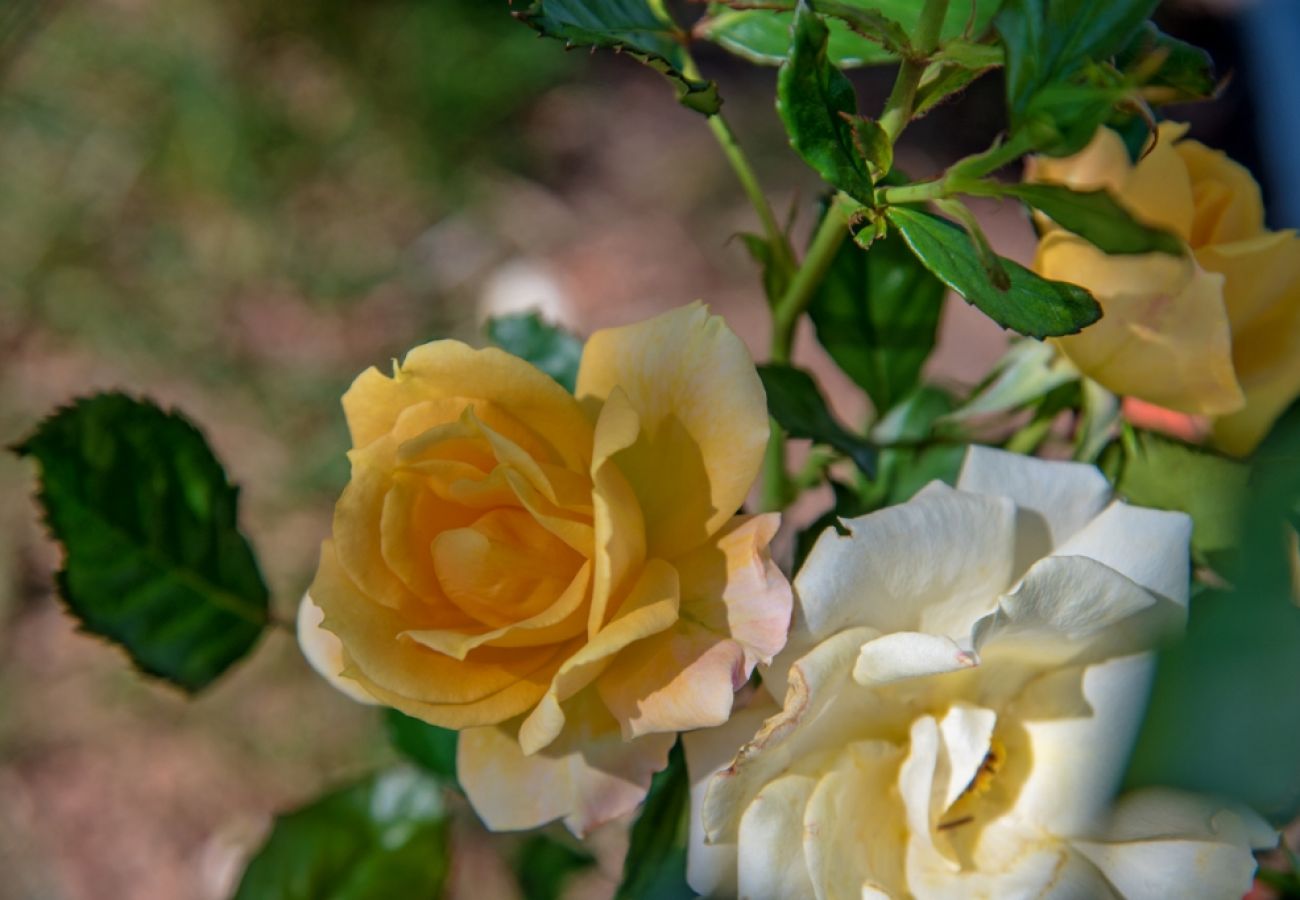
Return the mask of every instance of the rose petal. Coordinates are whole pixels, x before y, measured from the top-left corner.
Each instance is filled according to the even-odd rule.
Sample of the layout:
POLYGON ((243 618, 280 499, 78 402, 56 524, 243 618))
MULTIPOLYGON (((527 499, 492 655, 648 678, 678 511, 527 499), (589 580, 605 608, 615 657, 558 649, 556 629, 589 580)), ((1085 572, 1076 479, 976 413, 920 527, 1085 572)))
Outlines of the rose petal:
POLYGON ((1107 566, 1146 589, 1185 607, 1188 601, 1190 564, 1189 553, 1192 524, 1190 517, 1182 513, 1148 509, 1116 501, 1111 504, 1083 530, 1056 551, 1056 555, 1086 557, 1107 566))
POLYGON ((807 775, 786 774, 766 784, 747 806, 740 820, 738 846, 739 894, 749 900, 786 900, 790 898, 815 896, 802 848, 804 831, 803 822, 806 807, 817 782, 807 775))
POLYGON ((321 627, 324 614, 312 600, 309 594, 305 594, 300 602, 296 622, 297 637, 301 650, 312 668, 334 687, 356 701, 374 706, 377 702, 355 681, 342 675, 345 668, 343 645, 337 636, 321 627))

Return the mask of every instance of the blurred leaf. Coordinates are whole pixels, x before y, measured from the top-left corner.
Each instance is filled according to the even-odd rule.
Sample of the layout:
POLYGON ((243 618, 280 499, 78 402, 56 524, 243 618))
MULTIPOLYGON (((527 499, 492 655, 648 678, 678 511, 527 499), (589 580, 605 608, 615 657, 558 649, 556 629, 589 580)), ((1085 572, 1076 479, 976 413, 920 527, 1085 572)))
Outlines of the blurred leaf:
POLYGON ((564 41, 569 46, 589 46, 606 48, 625 53, 664 75, 674 84, 680 104, 707 115, 718 113, 721 103, 715 83, 685 76, 684 71, 686 64, 682 40, 685 35, 648 0, 535 0, 528 9, 516 14, 518 18, 544 35, 564 41))
POLYGON ((567 331, 548 323, 535 311, 490 319, 487 325, 488 338, 495 344, 508 352, 529 362, 553 378, 571 392, 574 390, 582 353, 582 342, 567 331))
POLYGON ((270 837, 250 863, 232 900, 373 900, 380 897, 439 898, 449 867, 444 803, 439 782, 410 768, 385 772, 328 795, 299 810, 278 818, 270 837))
MULTIPOLYGON (((758 64, 777 65, 788 59, 794 2, 790 0, 787 10, 729 8, 726 3, 711 3, 708 16, 698 24, 696 34, 758 64)), ((886 48, 884 38, 856 33, 844 19, 831 17, 827 22, 829 29, 828 56, 835 65, 847 67, 893 62, 898 56, 886 48)), ((844 0, 840 2, 818 4, 818 9, 827 16, 856 10, 895 24, 903 36, 915 32, 923 5, 915 0, 844 0)), ((941 39, 946 41, 962 36, 970 19, 972 6, 969 2, 954 2, 949 5, 941 30, 941 39)), ((979 35, 985 31, 1001 0, 976 0, 972 34, 979 35)), ((888 32, 890 41, 897 42, 897 32, 882 23, 874 33, 888 32)))
POLYGON ((1101 308, 1087 291, 1075 285, 1043 279, 1011 260, 1001 260, 1010 280, 1010 289, 1001 292, 990 282, 970 237, 957 226, 945 220, 912 208, 890 207, 887 213, 890 222, 898 228, 914 253, 931 272, 1000 325, 1025 335, 1039 338, 1072 334, 1101 318, 1101 308))
POLYGON ((429 724, 391 708, 385 711, 385 723, 390 743, 404 755, 427 771, 442 778, 451 784, 457 784, 457 758, 458 732, 429 724))
POLYGON ((944 431, 944 418, 954 408, 954 399, 945 391, 930 385, 921 385, 872 429, 871 437, 883 443, 890 441, 898 446, 881 446, 878 477, 862 491, 863 506, 872 510, 906 501, 927 484, 936 479, 953 485, 969 446, 965 443, 954 439, 944 431))
POLYGON ((865 203, 871 202, 873 195, 872 181, 865 162, 856 148, 852 120, 857 114, 857 102, 853 87, 827 56, 827 26, 804 0, 800 0, 794 19, 790 56, 778 72, 777 107, 793 147, 828 183, 865 203))
POLYGON ((913 118, 923 117, 938 105, 965 88, 988 69, 972 69, 963 65, 949 64, 930 67, 918 88, 914 102, 913 118))
POLYGON ((1293 537, 1289 520, 1300 501, 1300 406, 1293 406, 1253 457, 1242 528, 1235 560, 1225 573, 1232 589, 1203 593, 1193 600, 1186 638, 1160 653, 1152 699, 1126 779, 1130 786, 1157 784, 1214 794, 1248 804, 1277 823, 1289 822, 1300 810, 1300 705, 1295 704, 1294 687, 1300 680, 1300 613, 1292 594, 1293 537))
POLYGON ((1141 82, 1148 100, 1161 103, 1185 102, 1213 97, 1218 85, 1213 59, 1205 50, 1163 33, 1152 22, 1146 22, 1116 57, 1116 64, 1122 71, 1142 74, 1141 82), (1165 89, 1157 93, 1153 92, 1152 87, 1165 89))
POLYGON ((1126 46, 1157 6, 1159 0, 1006 0, 994 20, 994 26, 1000 36, 1006 52, 1006 87, 1011 128, 1016 129, 1026 118, 1034 95, 1050 85, 1063 82, 1091 61, 1102 61, 1126 46))
POLYGON ((580 847, 565 843, 545 834, 534 834, 525 841, 516 855, 514 867, 524 900, 559 900, 572 876, 596 865, 596 859, 580 847))
POLYGON ((686 884, 686 847, 690 806, 689 784, 683 751, 679 740, 670 751, 668 766, 655 775, 640 813, 632 828, 621 883, 615 895, 615 900, 684 900, 697 896, 686 884))
POLYGON ((769 240, 759 235, 742 232, 739 236, 753 260, 759 265, 765 297, 773 305, 784 293, 791 277, 791 272, 769 240))
POLYGON ((838 366, 869 394, 879 417, 916 386, 923 365, 933 348, 946 289, 913 255, 901 237, 891 235, 877 240, 865 251, 852 242, 844 242, 807 307, 820 342, 838 366))
POLYGON ((976 389, 961 407, 946 417, 947 422, 962 423, 977 417, 1021 409, 1036 401, 1061 385, 1080 378, 1079 373, 1066 358, 1049 345, 1032 340, 1017 340, 998 362, 987 381, 976 389))
POLYGON ((1181 511, 1190 515, 1194 523, 1192 546, 1201 560, 1212 561, 1234 548, 1239 541, 1250 470, 1243 464, 1149 432, 1136 432, 1132 452, 1125 455, 1116 490, 1133 504, 1152 508, 1181 511))
POLYGON ((1180 255, 1184 254, 1184 244, 1178 236, 1165 230, 1140 223, 1106 190, 1075 191, 1062 184, 998 184, 989 192, 1015 197, 1048 216, 1062 227, 1081 236, 1107 254, 1138 254, 1152 252, 1180 255))
POLYGON ((826 529, 835 528, 837 532, 844 533, 839 522, 843 520, 857 517, 873 510, 865 503, 854 489, 830 477, 827 481, 832 490, 834 499, 833 506, 796 535, 793 572, 797 573, 819 538, 826 529))
POLYGON ((52 536, 64 546, 64 564, 57 576, 59 593, 87 630, 121 644, 142 671, 161 677, 193 693, 208 684, 253 648, 268 620, 268 594, 252 549, 237 527, 237 493, 198 429, 182 416, 119 394, 101 394, 79 400, 43 421, 15 451, 34 458, 40 466, 39 498, 52 536))
POLYGON ((1039 154, 1060 157, 1077 153, 1089 144, 1099 126, 1114 117, 1117 105, 1131 95, 1131 87, 1103 69, 1095 69, 1090 72, 1098 79, 1073 83, 1057 83, 1048 85, 1036 92, 1029 102, 1026 127, 1033 136, 1035 149, 1039 154))
POLYGON ((873 474, 875 466, 875 451, 864 439, 848 431, 833 416, 811 375, 793 366, 777 364, 765 364, 757 367, 766 392, 769 412, 791 437, 809 439, 828 446, 848 456, 867 475, 873 474))

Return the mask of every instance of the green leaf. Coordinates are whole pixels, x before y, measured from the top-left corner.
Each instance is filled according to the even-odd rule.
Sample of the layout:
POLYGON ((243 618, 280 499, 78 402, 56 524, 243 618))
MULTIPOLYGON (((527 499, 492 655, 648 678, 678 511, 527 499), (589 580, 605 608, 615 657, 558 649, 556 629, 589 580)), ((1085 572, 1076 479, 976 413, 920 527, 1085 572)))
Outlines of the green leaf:
POLYGON ((937 106, 965 88, 984 73, 988 69, 974 69, 961 65, 947 64, 930 66, 918 87, 914 102, 913 118, 923 117, 937 106))
POLYGON ((1250 470, 1243 464, 1149 432, 1136 432, 1132 453, 1126 454, 1117 485, 1118 492, 1135 505, 1186 512, 1194 522, 1192 548, 1202 561, 1213 562, 1234 549, 1239 540, 1250 470))
MULTIPOLYGON (((817 4, 819 11, 830 17, 827 23, 829 30, 828 55, 833 64, 845 68, 896 61, 898 56, 885 45, 898 42, 898 34, 915 33, 922 5, 918 0, 842 0, 842 2, 817 4), (851 10, 883 20, 871 34, 856 33, 844 18, 835 18, 837 13, 851 10)), ((729 8, 726 3, 711 3, 708 16, 695 26, 695 34, 755 63, 777 66, 788 58, 794 2, 790 0, 788 10, 729 8)), ((941 40, 947 41, 964 35, 971 13, 971 2, 952 2, 946 14, 941 31, 941 40)), ((1001 0, 976 0, 972 35, 983 34, 1001 0)))
POLYGON ((524 900, 559 900, 572 876, 596 865, 596 859, 579 846, 558 840, 546 834, 534 834, 521 845, 514 862, 514 868, 524 900))
POLYGON ((872 511, 873 507, 864 502, 855 490, 830 477, 827 481, 832 489, 834 499, 833 506, 796 535, 793 572, 797 573, 813 547, 826 529, 835 528, 837 532, 843 534, 847 533, 840 524, 842 520, 856 517, 872 511))
POLYGON ((1157 0, 1007 0, 993 21, 1006 52, 1006 86, 1009 114, 1013 130, 1025 122, 1034 96, 1046 87, 1063 82, 1090 62, 1099 62, 1110 57, 1127 45, 1158 4, 1157 0))
POLYGON ((326 796, 297 811, 278 818, 270 837, 247 867, 233 900, 371 900, 382 897, 439 898, 449 865, 446 818, 440 782, 413 769, 402 768, 383 773, 326 796))
POLYGON ((1079 373, 1070 362, 1049 345, 1036 341, 1022 340, 1014 343, 998 362, 990 376, 978 387, 961 407, 946 417, 945 422, 964 423, 989 415, 1019 410, 1034 403, 1060 386, 1079 379, 1079 373))
POLYGON ((659 5, 648 0, 535 0, 529 8, 516 14, 519 19, 543 35, 565 41, 567 46, 589 46, 611 49, 628 55, 665 75, 675 87, 678 101, 689 108, 707 115, 718 113, 721 103, 715 82, 687 77, 682 31, 658 12, 659 5))
POLYGON ((655 775, 639 816, 633 825, 621 883, 615 895, 615 900, 686 900, 697 895, 686 885, 686 846, 690 805, 689 784, 683 751, 679 740, 670 753, 667 767, 655 775))
POLYGON ((1075 191, 1062 184, 998 184, 988 192, 1013 196, 1050 217, 1060 226, 1081 236, 1107 254, 1137 254, 1155 252, 1177 255, 1184 254, 1184 244, 1178 236, 1165 230, 1139 223, 1107 190, 1075 191))
POLYGON ((1116 56, 1116 64, 1122 71, 1139 75, 1148 102, 1164 104, 1193 101, 1212 97, 1217 90, 1218 82, 1213 60, 1206 51, 1163 33, 1153 23, 1147 22, 1116 56))
POLYGON ((122 645, 138 668, 193 692, 206 686, 254 646, 268 620, 268 593, 252 550, 237 526, 237 493, 198 429, 182 416, 116 393, 83 398, 42 422, 15 452, 35 459, 41 468, 39 496, 51 534, 64 546, 64 564, 57 576, 59 593, 87 630, 122 645))
POLYGON ((778 73, 777 106, 794 150, 830 184, 865 203, 870 203, 873 196, 872 179, 855 143, 853 120, 857 115, 856 95, 851 84, 827 56, 827 26, 805 1, 801 0, 795 14, 790 55, 778 73))
POLYGON ((848 241, 844 242, 807 307, 819 340, 837 365, 869 394, 878 416, 884 414, 917 385, 922 367, 934 345, 946 287, 921 264, 897 234, 876 240, 867 251, 848 241))
POLYGON ((451 784, 457 784, 457 758, 458 732, 432 725, 406 715, 394 708, 385 711, 385 723, 390 742, 401 753, 427 771, 442 778, 451 784))
POLYGON ((759 235, 742 232, 739 236, 751 257, 759 265, 765 297, 773 305, 784 293, 789 283, 792 274, 782 256, 768 239, 759 235))
POLYGON ((828 446, 848 456, 867 475, 873 474, 875 467, 875 449, 862 438, 848 431, 832 415, 813 378, 807 372, 789 365, 765 364, 757 367, 766 392, 769 412, 791 437, 809 439, 828 446))
POLYGON ((862 505, 870 510, 905 502, 933 479, 954 485, 968 448, 964 441, 952 439, 945 429, 945 416, 953 410, 954 400, 947 392, 931 385, 922 385, 906 398, 872 429, 872 439, 895 442, 898 446, 880 448, 879 476, 862 492, 862 505))
POLYGON ((570 333, 543 320, 536 311, 489 319, 487 326, 488 337, 495 344, 508 352, 529 362, 553 378, 571 392, 574 390, 582 353, 582 342, 570 333))
POLYGON ((923 264, 941 280, 1000 325, 1025 335, 1040 338, 1073 334, 1101 318, 1101 308, 1089 292, 1075 285, 1043 279, 1011 260, 1003 259, 1002 263, 1010 279, 1010 289, 1001 292, 990 282, 970 237, 957 226, 945 220, 912 208, 890 206, 887 216, 923 264))

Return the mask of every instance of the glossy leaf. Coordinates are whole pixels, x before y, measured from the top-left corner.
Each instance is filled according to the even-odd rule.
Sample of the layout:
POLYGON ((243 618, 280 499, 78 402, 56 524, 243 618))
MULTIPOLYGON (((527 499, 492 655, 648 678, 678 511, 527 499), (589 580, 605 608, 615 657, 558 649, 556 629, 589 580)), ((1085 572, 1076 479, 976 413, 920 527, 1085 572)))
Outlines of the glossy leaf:
POLYGON ((572 393, 574 389, 582 352, 582 341, 563 329, 547 323, 536 311, 494 318, 487 323, 488 338, 495 344, 508 352, 529 362, 553 378, 572 393))
POLYGON ((1006 53, 1006 88, 1009 113, 1013 130, 1026 119, 1034 95, 1046 87, 1063 82, 1091 61, 1099 62, 1112 56, 1128 44, 1157 6, 1157 0, 1006 0, 994 21, 1006 53))
POLYGON ((615 895, 615 900, 686 900, 697 895, 686 885, 686 845, 690 805, 689 784, 684 755, 679 741, 670 752, 668 766, 654 776, 646 799, 632 828, 621 883, 615 895))
POLYGON ((914 253, 931 272, 1000 325, 1025 335, 1040 338, 1073 334, 1101 318, 1101 308, 1086 290, 1075 285, 1043 279, 1011 260, 1001 260, 1011 283, 1006 291, 999 290, 991 283, 969 236, 957 226, 940 218, 912 208, 891 207, 887 214, 889 220, 901 233, 914 253))
POLYGON ((406 715, 395 709, 388 709, 385 713, 385 722, 390 742, 401 753, 427 771, 453 784, 457 782, 457 760, 458 732, 432 725, 406 715))
POLYGON ((398 769, 379 774, 360 783, 328 795, 299 810, 278 818, 270 837, 249 864, 233 900, 371 900, 382 897, 439 898, 449 865, 445 809, 439 782, 413 769, 398 769))
POLYGON ((791 437, 809 439, 828 446, 848 456, 867 475, 873 474, 875 467, 875 451, 864 439, 850 432, 836 420, 812 377, 806 372, 792 366, 777 364, 764 364, 757 368, 765 389, 770 413, 791 437))
MULTIPOLYGON (((724 3, 711 3, 708 17, 698 24, 696 34, 758 64, 777 65, 787 60, 790 44, 789 36, 795 3, 791 0, 788 10, 730 8, 724 3)), ((844 19, 835 17, 834 8, 847 7, 873 14, 892 23, 905 35, 915 32, 923 5, 917 0, 842 0, 842 2, 818 6, 819 11, 828 16, 829 35, 828 54, 833 63, 844 68, 897 61, 897 55, 886 48, 886 38, 855 32, 844 19)), ((941 40, 946 41, 963 35, 971 16, 971 3, 955 2, 949 5, 941 30, 941 40)), ((986 30, 1001 0, 977 0, 971 34, 977 36, 986 30)))
POLYGON ((268 594, 252 549, 237 527, 237 493, 200 432, 183 416, 119 394, 102 394, 82 399, 45 420, 15 451, 36 460, 40 468, 39 496, 51 534, 64 548, 64 564, 57 576, 59 593, 85 629, 122 645, 138 668, 193 692, 207 685, 254 646, 268 619, 268 594))
POLYGON ((862 202, 870 202, 873 195, 872 179, 855 142, 853 120, 857 115, 857 103, 854 88, 827 56, 827 26, 805 1, 801 0, 794 19, 789 59, 783 64, 778 75, 777 98, 778 110, 795 151, 830 184, 862 202))
POLYGON ((575 843, 567 841, 563 842, 546 834, 535 834, 524 841, 515 857, 514 868, 524 900, 560 900, 564 895, 566 887, 575 874, 589 869, 596 865, 596 859, 575 843))
POLYGON ((649 0, 535 0, 530 7, 515 16, 543 35, 564 41, 567 46, 587 46, 611 49, 629 55, 666 76, 674 86, 679 102, 691 109, 710 116, 719 110, 721 103, 715 82, 688 77, 684 72, 685 62, 681 33, 671 21, 666 20, 649 0))
POLYGON ((1048 216, 1060 226, 1081 236, 1108 254, 1137 254, 1153 252, 1180 255, 1184 252, 1184 244, 1178 236, 1165 230, 1141 224, 1105 190, 1075 191, 1061 184, 1021 184, 997 185, 996 193, 1015 197, 1048 216))
POLYGON ((878 415, 882 415, 916 386, 924 363, 933 348, 946 287, 921 264, 898 235, 890 235, 876 241, 865 251, 849 240, 843 243, 808 307, 819 341, 842 370, 869 394, 878 415))

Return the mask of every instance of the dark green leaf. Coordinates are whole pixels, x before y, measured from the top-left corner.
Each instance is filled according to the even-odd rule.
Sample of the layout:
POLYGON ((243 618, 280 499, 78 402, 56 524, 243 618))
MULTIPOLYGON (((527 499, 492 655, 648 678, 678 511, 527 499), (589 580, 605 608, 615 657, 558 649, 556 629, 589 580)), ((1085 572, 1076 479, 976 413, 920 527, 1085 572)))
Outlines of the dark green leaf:
POLYGON ((326 796, 297 811, 278 818, 270 837, 246 869, 234 900, 373 900, 377 898, 439 898, 449 865, 444 804, 439 782, 411 768, 388 771, 326 796))
POLYGON ((863 202, 869 203, 873 196, 872 181, 865 162, 856 148, 852 120, 857 114, 856 96, 851 84, 827 57, 827 26, 805 1, 801 0, 795 14, 790 56, 778 73, 777 106, 793 147, 827 182, 863 202))
POLYGON ((1027 118, 1034 95, 1050 85, 1062 83, 1089 63, 1105 60, 1126 46, 1157 6, 1158 0, 1006 0, 993 22, 1006 52, 1006 87, 1009 113, 1013 130, 1027 118))
POLYGON ((1163 33, 1153 24, 1148 21, 1116 58, 1116 64, 1122 71, 1139 75, 1144 88, 1143 94, 1151 103, 1164 103, 1184 102, 1208 98, 1214 95, 1218 82, 1213 61, 1209 54, 1202 49, 1163 33))
MULTIPOLYGON (((916 0, 843 0, 817 6, 828 18, 829 33, 828 55, 837 66, 850 67, 896 61, 897 55, 886 47, 915 32, 923 5, 916 0), (837 18, 837 13, 858 12, 857 19, 867 14, 878 20, 874 25, 860 25, 856 33, 844 18, 837 18)), ((788 58, 792 12, 769 9, 728 8, 727 3, 712 3, 708 17, 699 23, 695 33, 755 63, 775 66, 788 58)), ((949 5, 941 30, 941 39, 945 41, 957 38, 965 32, 971 12, 970 2, 954 2, 949 5)), ((983 34, 1001 0, 977 0, 972 35, 983 34)), ((793 10, 796 2, 789 0, 788 9, 793 10)))
POLYGON ((190 692, 203 688, 254 646, 268 619, 268 593, 251 547, 237 528, 237 493, 199 431, 182 416, 118 394, 102 394, 79 400, 44 421, 16 451, 38 461, 41 472, 39 496, 51 534, 65 547, 64 565, 57 577, 60 595, 86 629, 121 644, 142 671, 167 679, 190 692))
POLYGON ((527 839, 520 848, 515 859, 514 867, 524 900, 559 900, 572 876, 596 865, 596 859, 576 844, 558 840, 545 834, 535 834, 527 839))
POLYGON ((582 352, 582 342, 568 332, 544 321, 538 313, 530 312, 490 319, 487 325, 489 339, 504 350, 529 362, 553 378, 572 393, 574 389, 582 352))
POLYGON ((896 234, 875 241, 866 252, 847 240, 841 247, 808 306, 820 342, 840 368, 870 395, 878 416, 882 415, 916 386, 922 366, 933 348, 946 287, 925 268, 896 234))
POLYGON ((940 218, 911 208, 891 207, 887 214, 889 221, 897 227, 921 262, 941 280, 1003 327, 1037 338, 1073 334, 1101 318, 1101 308, 1086 290, 1075 285, 1043 279, 1011 260, 1001 260, 1010 280, 1009 290, 1001 291, 991 284, 969 236, 957 226, 940 218))
POLYGON ((973 69, 960 65, 950 64, 933 67, 918 87, 914 103, 913 118, 920 118, 927 114, 934 108, 958 92, 964 89, 987 70, 983 69, 973 69))
POLYGON ((875 450, 865 440, 844 428, 832 415, 813 378, 806 372, 792 366, 777 364, 765 364, 757 367, 766 392, 769 412, 790 436, 809 439, 828 446, 850 457, 863 472, 869 475, 873 473, 875 466, 875 450))
POLYGON ((519 19, 546 36, 562 40, 569 46, 591 46, 611 49, 627 54, 665 75, 674 85, 680 103, 707 116, 716 113, 721 104, 715 82, 686 77, 682 32, 671 22, 662 17, 648 0, 535 0, 529 8, 516 14, 519 19))
POLYGON ((679 741, 672 749, 667 767, 655 775, 640 814, 633 825, 621 883, 615 895, 615 900, 685 900, 696 896, 685 883, 686 846, 690 805, 689 784, 683 752, 679 741))
POLYGON ((403 754, 426 770, 454 784, 457 780, 457 756, 458 732, 432 725, 406 715, 395 709, 388 709, 385 713, 385 721, 390 743, 403 754))
POLYGON ((1076 191, 1060 184, 1021 184, 997 185, 997 192, 1015 197, 1045 214, 1062 227, 1083 237, 1105 252, 1111 254, 1136 254, 1152 252, 1180 255, 1184 252, 1184 244, 1178 236, 1165 230, 1141 224, 1105 190, 1076 191))
POLYGON ((1194 524, 1192 546, 1200 559, 1207 562, 1217 559, 1234 548, 1239 539, 1250 470, 1243 464, 1149 432, 1137 432, 1133 444, 1134 453, 1126 455, 1117 486, 1117 492, 1136 505, 1185 512, 1192 517, 1194 524))

